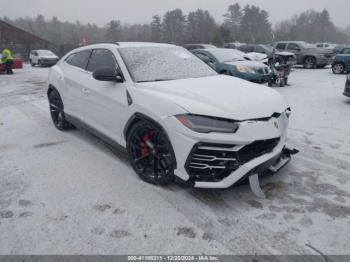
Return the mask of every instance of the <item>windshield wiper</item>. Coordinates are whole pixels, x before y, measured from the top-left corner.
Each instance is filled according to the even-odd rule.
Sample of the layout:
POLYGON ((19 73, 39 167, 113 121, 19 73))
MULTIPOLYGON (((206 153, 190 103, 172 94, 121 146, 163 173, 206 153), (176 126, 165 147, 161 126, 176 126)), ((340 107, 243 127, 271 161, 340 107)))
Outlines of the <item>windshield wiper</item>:
POLYGON ((140 83, 151 82, 156 82, 167 81, 176 80, 174 79, 155 79, 151 80, 148 80, 136 81, 136 83, 140 83))

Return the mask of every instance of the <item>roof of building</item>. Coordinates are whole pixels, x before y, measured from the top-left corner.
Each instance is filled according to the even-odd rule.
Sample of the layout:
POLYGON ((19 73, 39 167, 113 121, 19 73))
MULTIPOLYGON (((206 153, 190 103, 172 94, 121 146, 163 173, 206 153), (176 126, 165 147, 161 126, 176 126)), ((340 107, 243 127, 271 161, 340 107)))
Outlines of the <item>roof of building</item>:
POLYGON ((38 36, 28 32, 20 28, 14 26, 8 23, 1 20, 0 21, 0 43, 5 44, 12 43, 29 44, 47 44, 51 43, 49 41, 38 36))

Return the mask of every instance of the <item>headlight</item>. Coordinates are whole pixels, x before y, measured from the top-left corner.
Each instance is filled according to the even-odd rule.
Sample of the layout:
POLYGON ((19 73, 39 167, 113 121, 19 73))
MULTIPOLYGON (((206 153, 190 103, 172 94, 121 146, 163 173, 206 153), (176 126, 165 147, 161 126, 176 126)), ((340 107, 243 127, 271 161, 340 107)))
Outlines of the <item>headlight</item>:
POLYGON ((223 119, 212 117, 203 116, 195 115, 178 115, 176 116, 175 116, 183 125, 192 130, 201 133, 209 133, 213 132, 222 133, 235 133, 239 127, 239 125, 235 122, 231 120, 223 119))
POLYGON ((237 66, 236 65, 235 70, 242 73, 254 73, 254 70, 246 66, 237 66))

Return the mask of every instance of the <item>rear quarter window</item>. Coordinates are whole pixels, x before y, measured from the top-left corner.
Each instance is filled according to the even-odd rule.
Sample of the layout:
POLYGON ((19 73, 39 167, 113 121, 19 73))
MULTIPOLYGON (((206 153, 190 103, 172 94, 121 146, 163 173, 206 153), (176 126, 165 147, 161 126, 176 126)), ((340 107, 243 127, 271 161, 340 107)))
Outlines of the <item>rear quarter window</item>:
POLYGON ((86 50, 82 51, 75 53, 72 54, 66 58, 65 62, 70 65, 75 67, 80 68, 85 70, 91 53, 91 50, 86 50))
POLYGON ((279 43, 276 45, 276 49, 282 50, 286 49, 287 43, 279 43))

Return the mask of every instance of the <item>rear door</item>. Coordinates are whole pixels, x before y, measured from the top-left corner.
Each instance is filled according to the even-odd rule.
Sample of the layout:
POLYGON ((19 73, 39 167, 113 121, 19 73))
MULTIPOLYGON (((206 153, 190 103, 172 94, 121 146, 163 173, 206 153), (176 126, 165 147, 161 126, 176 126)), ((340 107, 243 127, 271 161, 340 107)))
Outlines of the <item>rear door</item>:
POLYGON ((37 51, 33 51, 32 54, 32 61, 34 64, 38 64, 38 59, 39 61, 38 56, 38 52, 37 51))
POLYGON ((287 51, 295 54, 297 58, 298 63, 302 63, 303 61, 303 54, 302 49, 300 45, 296 43, 288 43, 287 50, 287 51))
POLYGON ((344 48, 341 52, 341 56, 340 54, 341 59, 344 63, 345 64, 345 68, 348 72, 350 69, 350 48, 344 48))
POLYGON ((89 78, 85 83, 86 90, 84 94, 85 100, 84 113, 87 124, 111 139, 121 143, 122 139, 122 131, 121 124, 122 115, 125 111, 128 105, 127 100, 126 86, 127 86, 126 82, 120 83, 99 81, 93 78, 92 74, 97 69, 107 67, 115 71, 119 70, 117 61, 114 55, 109 49, 94 49, 91 55, 87 68, 89 78))
POLYGON ((287 43, 277 43, 275 48, 279 51, 285 51, 286 47, 287 47, 287 43))
POLYGON ((72 54, 66 58, 62 67, 64 77, 65 85, 65 89, 61 94, 64 104, 66 113, 79 119, 84 121, 83 113, 84 101, 83 91, 85 88, 84 81, 89 75, 86 69, 87 64, 92 50, 85 50, 78 52, 72 54))

